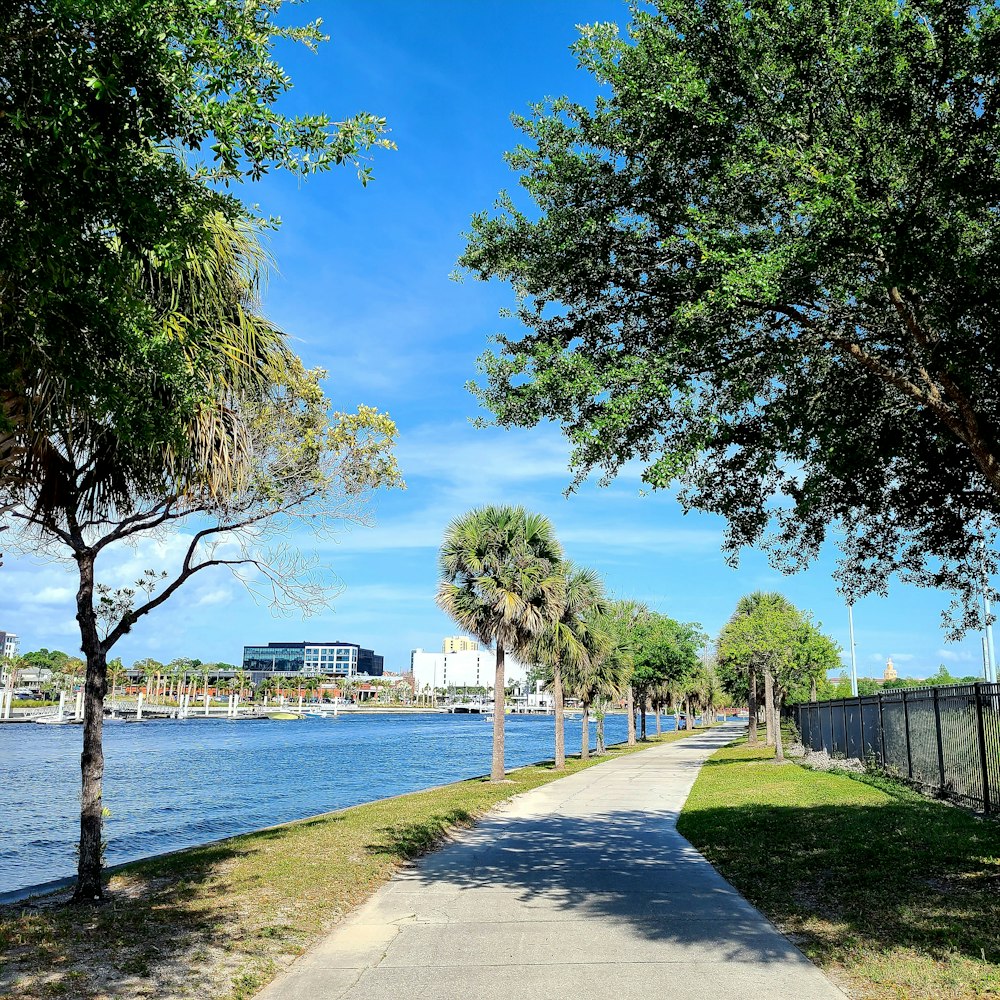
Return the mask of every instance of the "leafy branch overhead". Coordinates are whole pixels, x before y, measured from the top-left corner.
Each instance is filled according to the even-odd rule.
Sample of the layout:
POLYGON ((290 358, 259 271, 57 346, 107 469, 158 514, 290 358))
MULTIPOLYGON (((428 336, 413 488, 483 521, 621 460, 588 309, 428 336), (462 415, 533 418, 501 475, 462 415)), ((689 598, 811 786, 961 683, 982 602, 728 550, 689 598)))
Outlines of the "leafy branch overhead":
POLYGON ((504 194, 493 212, 476 215, 461 265, 475 276, 511 282, 523 331, 500 336, 481 361, 480 397, 504 426, 559 422, 574 445, 578 478, 596 469, 610 478, 631 458, 644 461, 646 482, 659 489, 678 482, 684 504, 728 518, 727 550, 765 543, 785 570, 806 565, 835 525, 845 553, 841 583, 849 596, 884 590, 891 575, 972 595, 983 578, 979 516, 989 549, 985 570, 995 569, 991 529, 1000 497, 1000 392, 997 387, 1000 205, 1000 8, 935 0, 916 6, 891 0, 772 2, 660 0, 635 8, 626 34, 608 23, 584 28, 573 52, 600 90, 590 106, 565 98, 540 103, 516 122, 525 139, 508 157, 532 205, 504 194))
POLYGON ((370 178, 369 157, 375 150, 393 148, 382 118, 365 112, 336 121, 323 114, 288 116, 280 103, 292 84, 275 57, 276 44, 295 41, 314 48, 324 39, 318 22, 296 27, 280 23, 281 0, 182 0, 178 2, 81 4, 72 0, 14 1, 0 19, 0 342, 0 481, 39 482, 59 461, 45 435, 55 425, 73 425, 75 441, 101 451, 105 461, 93 471, 86 503, 95 509, 141 488, 150 449, 166 450, 178 482, 204 468, 204 449, 227 435, 216 389, 232 382, 267 384, 281 353, 259 310, 259 279, 268 262, 256 236, 264 221, 235 197, 241 183, 278 168, 302 176, 340 164, 354 165, 364 183, 370 178), (204 266, 224 249, 235 259, 235 271, 204 266), (190 435, 194 416, 203 416, 198 433, 190 435), (210 340, 216 348, 210 361, 203 349, 210 340))

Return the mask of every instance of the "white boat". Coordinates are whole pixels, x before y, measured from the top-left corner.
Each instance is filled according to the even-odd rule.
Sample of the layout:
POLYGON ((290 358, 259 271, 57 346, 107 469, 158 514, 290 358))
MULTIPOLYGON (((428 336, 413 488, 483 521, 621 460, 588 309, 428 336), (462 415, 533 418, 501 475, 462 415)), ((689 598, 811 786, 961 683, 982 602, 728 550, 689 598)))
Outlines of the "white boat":
MULTIPOLYGON (((78 721, 69 716, 62 716, 55 715, 51 716, 41 716, 34 719, 34 723, 48 725, 62 725, 73 724, 78 721)), ((79 720, 81 724, 83 720, 79 720)))

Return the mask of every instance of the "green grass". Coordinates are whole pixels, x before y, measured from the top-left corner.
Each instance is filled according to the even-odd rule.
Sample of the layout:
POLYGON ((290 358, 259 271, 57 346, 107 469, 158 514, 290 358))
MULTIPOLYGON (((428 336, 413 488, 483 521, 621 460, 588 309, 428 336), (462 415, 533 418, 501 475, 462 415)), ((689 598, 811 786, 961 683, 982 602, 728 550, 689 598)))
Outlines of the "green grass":
POLYGON ((955 998, 1000 996, 1000 824, 924 797, 886 778, 814 771, 796 764, 774 765, 772 751, 739 745, 718 751, 702 770, 681 816, 678 828, 736 887, 792 937, 812 960, 833 974, 852 995, 869 998, 955 998))
POLYGON ((107 902, 96 909, 79 908, 54 899, 0 908, 0 999, 5 1000, 53 997, 82 998, 196 997, 200 1000, 248 999, 280 969, 386 881, 402 863, 435 847, 450 830, 471 825, 476 818, 510 797, 609 759, 688 735, 682 731, 634 748, 616 747, 604 758, 568 759, 566 771, 556 772, 549 763, 514 770, 503 785, 477 779, 376 802, 129 866, 111 877, 107 902))

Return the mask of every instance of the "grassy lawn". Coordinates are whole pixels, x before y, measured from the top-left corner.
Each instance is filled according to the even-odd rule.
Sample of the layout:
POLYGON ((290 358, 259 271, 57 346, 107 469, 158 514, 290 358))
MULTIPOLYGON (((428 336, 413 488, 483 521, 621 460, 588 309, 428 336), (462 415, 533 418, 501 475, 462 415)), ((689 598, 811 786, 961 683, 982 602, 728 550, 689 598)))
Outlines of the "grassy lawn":
POLYGON ((402 863, 434 847, 451 829, 471 825, 478 816, 512 796, 609 759, 688 735, 682 731, 634 748, 616 747, 604 758, 570 759, 563 773, 543 764, 511 771, 509 783, 493 785, 481 778, 373 803, 132 865, 112 876, 106 904, 94 909, 66 906, 66 895, 0 908, 0 999, 54 997, 127 1000, 149 997, 248 998, 349 911, 373 893, 402 863))
POLYGON ((931 998, 1000 997, 1000 822, 985 821, 959 809, 926 798, 883 778, 811 771, 795 764, 773 765, 771 752, 741 745, 721 750, 703 767, 680 819, 679 829, 733 884, 795 940, 810 958, 833 975, 853 996, 871 998, 931 998))

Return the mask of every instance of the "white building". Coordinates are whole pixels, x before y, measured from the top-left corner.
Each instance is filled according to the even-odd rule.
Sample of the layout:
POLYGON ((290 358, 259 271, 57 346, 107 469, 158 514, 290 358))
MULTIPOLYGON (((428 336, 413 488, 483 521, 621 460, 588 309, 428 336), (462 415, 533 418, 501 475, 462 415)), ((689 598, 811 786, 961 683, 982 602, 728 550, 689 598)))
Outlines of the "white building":
MULTIPOLYGON (((496 666, 495 653, 489 650, 464 650, 456 652, 432 652, 417 648, 411 652, 411 668, 417 693, 451 687, 492 687, 496 666)), ((505 680, 508 685, 512 683, 523 686, 526 682, 526 668, 508 653, 505 658, 505 680)))
POLYGON ((18 635, 0 630, 0 657, 9 658, 15 658, 18 654, 18 635))

